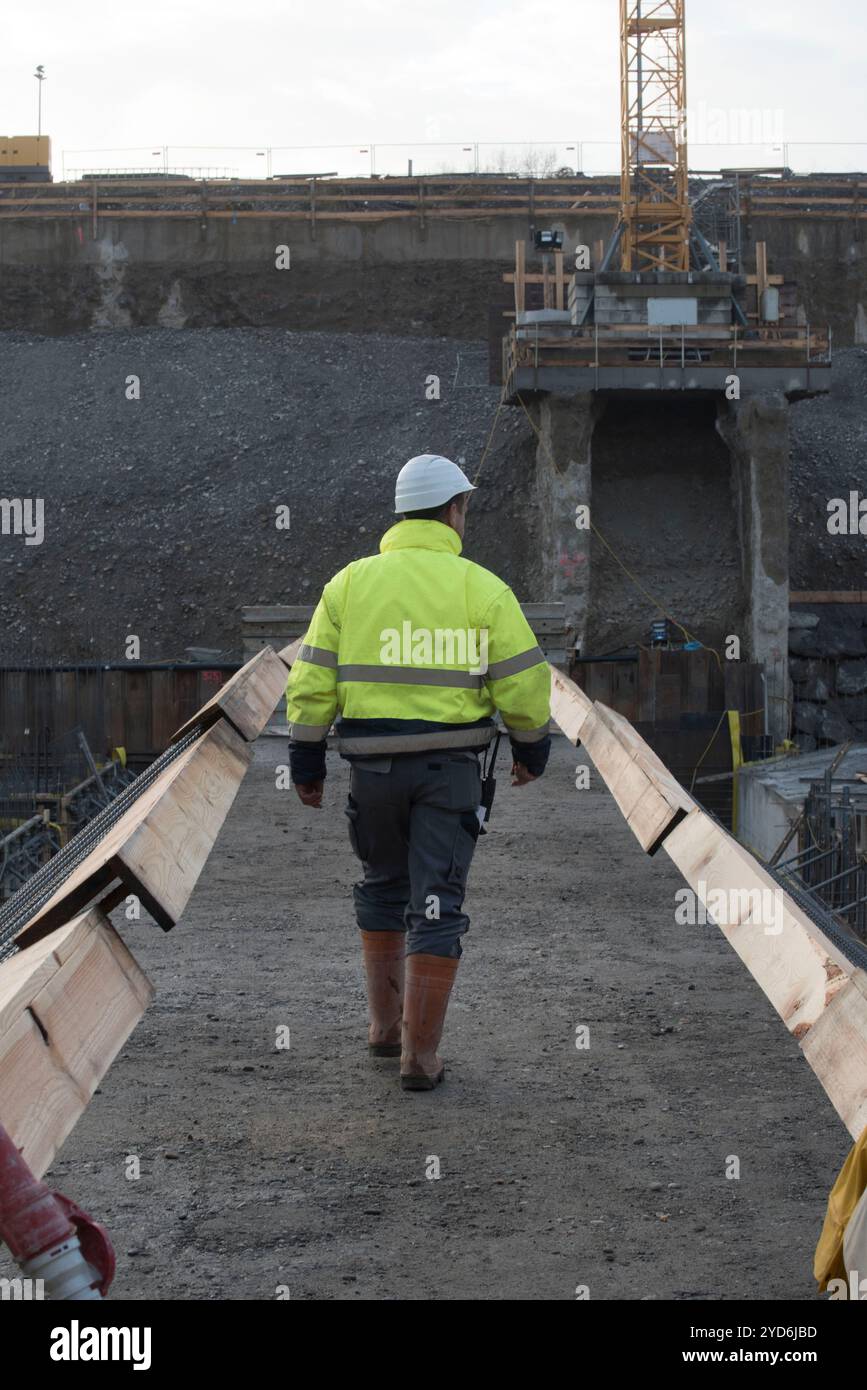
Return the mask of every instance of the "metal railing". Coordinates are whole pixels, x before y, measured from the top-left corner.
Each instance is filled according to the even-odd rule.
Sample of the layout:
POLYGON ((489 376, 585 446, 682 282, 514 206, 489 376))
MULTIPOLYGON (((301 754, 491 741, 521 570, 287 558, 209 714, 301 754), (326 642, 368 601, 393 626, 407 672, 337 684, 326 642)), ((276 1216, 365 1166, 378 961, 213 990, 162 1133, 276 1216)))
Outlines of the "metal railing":
MULTIPOLYGON (((65 149, 61 156, 61 177, 66 177, 72 167, 117 166, 134 162, 155 172, 172 167, 201 164, 242 166, 242 178, 276 174, 308 175, 334 169, 342 177, 406 174, 494 174, 506 172, 543 178, 564 169, 594 175, 620 175, 621 139, 580 139, 566 134, 546 140, 481 141, 473 139, 442 140, 434 130, 429 138, 407 141, 361 141, 314 145, 272 144, 199 146, 156 143, 123 149, 65 149)), ((763 139, 726 140, 700 139, 699 135, 717 133, 710 125, 703 130, 691 117, 688 123, 690 162, 695 171, 768 167, 793 168, 802 173, 867 169, 867 141, 785 141, 774 125, 730 132, 769 136, 763 139)))

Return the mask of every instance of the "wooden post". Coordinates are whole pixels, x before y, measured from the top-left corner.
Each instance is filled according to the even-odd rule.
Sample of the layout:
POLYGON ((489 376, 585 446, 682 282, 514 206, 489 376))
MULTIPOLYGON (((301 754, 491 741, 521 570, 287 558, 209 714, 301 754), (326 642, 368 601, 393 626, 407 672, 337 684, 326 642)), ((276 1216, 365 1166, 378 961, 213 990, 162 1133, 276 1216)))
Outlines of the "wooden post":
POLYGON ((515 303, 516 315, 524 311, 525 285, 525 260, 526 244, 524 240, 518 240, 516 244, 515 294, 515 303))

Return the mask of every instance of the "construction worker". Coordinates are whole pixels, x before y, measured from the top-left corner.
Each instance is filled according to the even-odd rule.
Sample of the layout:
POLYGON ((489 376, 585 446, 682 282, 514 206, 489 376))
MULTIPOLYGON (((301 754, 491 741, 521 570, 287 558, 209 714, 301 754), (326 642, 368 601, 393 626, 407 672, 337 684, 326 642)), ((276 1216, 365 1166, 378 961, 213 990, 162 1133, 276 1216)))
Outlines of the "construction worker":
POLYGON ((370 1017, 368 1043, 372 1056, 400 1056, 401 1085, 406 1090, 429 1090, 444 1078, 437 1050, 469 920, 462 909, 468 874, 483 815, 480 755, 496 735, 494 715, 499 711, 511 741, 513 786, 523 787, 542 775, 550 752, 548 665, 511 589, 493 573, 460 556, 472 485, 457 464, 437 454, 410 458, 397 477, 394 511, 403 517, 382 536, 379 554, 351 562, 327 583, 286 684, 291 776, 303 805, 320 808, 326 771, 326 737, 336 715, 337 750, 352 763, 347 811, 351 844, 365 871, 353 892, 362 941, 370 1017))

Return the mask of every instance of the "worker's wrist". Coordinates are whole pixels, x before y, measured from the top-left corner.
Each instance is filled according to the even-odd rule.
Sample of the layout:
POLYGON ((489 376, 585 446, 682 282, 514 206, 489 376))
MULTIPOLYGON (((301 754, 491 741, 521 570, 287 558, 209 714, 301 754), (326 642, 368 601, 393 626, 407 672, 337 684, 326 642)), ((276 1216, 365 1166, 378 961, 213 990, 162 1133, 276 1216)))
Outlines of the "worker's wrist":
POLYGON ((549 734, 542 739, 534 742, 521 742, 510 738, 510 744, 514 761, 524 766, 531 775, 535 777, 541 776, 544 772, 548 761, 551 747, 551 739, 549 734))
POLYGON ((295 785, 304 785, 325 779, 327 772, 324 746, 300 746, 296 744, 290 744, 289 757, 291 779, 295 785))

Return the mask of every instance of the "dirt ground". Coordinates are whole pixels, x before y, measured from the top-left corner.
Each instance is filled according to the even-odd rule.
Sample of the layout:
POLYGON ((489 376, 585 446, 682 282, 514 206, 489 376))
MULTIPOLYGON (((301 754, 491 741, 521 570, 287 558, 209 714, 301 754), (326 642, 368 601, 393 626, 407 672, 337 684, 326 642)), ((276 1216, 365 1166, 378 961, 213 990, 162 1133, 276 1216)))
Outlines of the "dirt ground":
POLYGON ((370 1063, 366 1055, 362 975, 349 891, 358 871, 344 829, 348 768, 332 753, 324 810, 304 810, 292 791, 275 789, 275 769, 286 757, 283 739, 264 737, 183 921, 166 937, 149 921, 117 924, 157 986, 157 997, 62 1152, 49 1179, 107 1225, 119 1254, 115 1297, 184 1299, 569 1300, 586 1284, 592 1299, 812 1299, 812 1256, 829 1190, 850 1145, 847 1135, 790 1036, 716 928, 676 926, 674 893, 682 882, 665 854, 645 858, 594 770, 590 790, 575 790, 573 769, 588 758, 558 735, 545 781, 517 791, 501 776, 491 831, 478 848, 467 903, 472 922, 445 1032, 446 1084, 433 1093, 402 1094, 395 1062, 370 1063), (590 1049, 575 1048, 576 1026, 589 1025, 590 1049), (130 1154, 141 1159, 138 1181, 125 1177, 130 1154), (730 1155, 740 1159, 739 1181, 724 1176, 730 1155), (290 1028, 290 1048, 276 1049, 277 1029, 290 1028))

